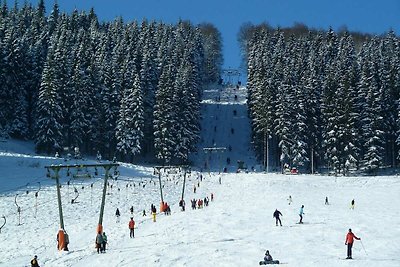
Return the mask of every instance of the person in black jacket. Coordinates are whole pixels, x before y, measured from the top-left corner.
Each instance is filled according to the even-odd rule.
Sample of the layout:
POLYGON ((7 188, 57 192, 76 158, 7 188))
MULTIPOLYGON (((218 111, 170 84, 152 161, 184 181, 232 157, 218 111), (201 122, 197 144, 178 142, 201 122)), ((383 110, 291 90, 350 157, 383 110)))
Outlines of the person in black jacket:
POLYGON ((281 227, 282 225, 281 221, 280 216, 283 216, 281 212, 280 211, 276 209, 274 213, 273 212, 273 216, 276 220, 276 226, 278 226, 278 221, 281 227))
POLYGON ((31 261, 31 267, 40 267, 37 260, 37 255, 35 255, 33 259, 31 261))

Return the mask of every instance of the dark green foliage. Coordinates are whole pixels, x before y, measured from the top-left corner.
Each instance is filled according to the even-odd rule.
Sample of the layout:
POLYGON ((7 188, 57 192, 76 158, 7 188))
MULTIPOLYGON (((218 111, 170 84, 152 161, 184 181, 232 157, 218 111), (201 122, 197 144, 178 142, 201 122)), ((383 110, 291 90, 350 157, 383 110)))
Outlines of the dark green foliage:
POLYGON ((197 27, 186 21, 181 21, 175 25, 147 21, 126 23, 119 17, 112 22, 100 23, 93 9, 88 14, 75 10, 70 14, 61 13, 56 2, 47 18, 44 1, 40 0, 36 8, 27 3, 21 8, 16 5, 10 10, 4 1, 0 10, 0 136, 33 139, 39 152, 52 153, 69 148, 79 147, 80 151, 87 154, 94 154, 98 151, 106 158, 117 157, 124 160, 143 157, 178 163, 187 162, 188 154, 194 150, 199 138, 199 107, 202 85, 219 80, 222 61, 220 33, 211 25, 201 25, 197 27))
POLYGON ((285 164, 302 168, 307 171, 326 168, 335 173, 347 175, 351 171, 359 169, 374 173, 381 167, 395 166, 400 143, 399 132, 399 79, 400 75, 399 58, 399 38, 391 31, 385 36, 370 39, 357 35, 358 44, 360 48, 358 53, 352 35, 345 31, 337 35, 331 30, 324 34, 316 31, 308 32, 304 25, 298 25, 289 30, 273 29, 267 25, 252 26, 244 25, 240 33, 240 38, 248 67, 248 75, 249 105, 253 128, 253 143, 260 159, 264 156, 266 137, 271 141, 268 152, 274 167, 281 167, 285 164), (365 43, 360 45, 360 39, 365 43))

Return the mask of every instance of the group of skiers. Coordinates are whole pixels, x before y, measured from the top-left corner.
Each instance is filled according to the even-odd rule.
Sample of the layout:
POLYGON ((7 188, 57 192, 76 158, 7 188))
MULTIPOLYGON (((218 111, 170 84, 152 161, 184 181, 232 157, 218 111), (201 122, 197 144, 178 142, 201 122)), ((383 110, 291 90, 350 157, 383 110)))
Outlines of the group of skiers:
MULTIPOLYGON (((208 196, 207 196, 203 198, 205 199, 201 199, 201 198, 196 200, 195 198, 191 200, 191 206, 192 210, 199 209, 203 208, 204 206, 208 206, 210 200, 208 196)), ((213 201, 214 196, 212 192, 211 195, 211 201, 213 201)))
MULTIPOLYGON (((347 234, 345 240, 345 244, 347 247, 347 258, 345 259, 352 259, 352 248, 354 241, 354 239, 358 240, 362 240, 361 239, 354 235, 354 234, 350 228, 347 234)), ((269 253, 268 249, 265 254, 264 260, 259 263, 260 265, 271 264, 279 264, 279 261, 274 261, 269 253)), ((281 221, 280 216, 283 216, 281 212, 277 209, 274 210, 273 217, 275 220, 276 226, 281 225, 279 226, 283 226, 281 221)), ((300 220, 299 220, 298 224, 303 224, 304 206, 303 204, 300 208, 299 213, 300 220)), ((350 204, 350 209, 354 210, 355 206, 355 201, 353 198, 350 204)), ((288 205, 291 205, 293 201, 291 196, 290 194, 287 200, 288 200, 288 205)), ((329 205, 329 201, 327 196, 325 199, 325 205, 329 205)))
POLYGON ((106 249, 107 239, 106 233, 104 232, 98 231, 97 235, 96 236, 95 243, 98 255, 100 253, 105 253, 106 249))

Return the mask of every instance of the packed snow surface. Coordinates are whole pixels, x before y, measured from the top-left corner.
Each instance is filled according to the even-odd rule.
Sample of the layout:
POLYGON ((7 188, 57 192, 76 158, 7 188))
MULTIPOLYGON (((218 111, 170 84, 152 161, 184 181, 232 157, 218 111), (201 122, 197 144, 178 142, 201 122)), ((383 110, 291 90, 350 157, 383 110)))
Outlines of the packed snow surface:
POLYGON ((62 204, 65 228, 70 238, 69 252, 57 250, 56 234, 60 228, 60 223, 55 180, 46 176, 45 165, 97 163, 92 160, 66 161, 57 158, 34 155, 32 143, 0 139, 0 228, 4 221, 1 216, 5 216, 7 221, 0 231, 0 267, 30 266, 30 260, 37 254, 40 266, 79 266, 83 267, 102 266, 139 266, 257 266, 268 248, 273 257, 288 266, 400 266, 400 180, 398 176, 364 177, 342 177, 307 175, 287 175, 257 172, 235 173, 238 161, 242 161, 251 169, 260 170, 251 148, 250 139, 250 122, 247 116, 246 88, 230 88, 205 89, 202 104, 202 137, 198 153, 190 156, 197 169, 188 174, 184 192, 186 211, 180 211, 178 204, 182 194, 184 174, 178 171, 162 172, 161 179, 164 200, 171 205, 172 215, 157 214, 157 222, 152 222, 150 215, 150 205, 155 204, 158 211, 161 197, 158 175, 154 174, 152 166, 143 166, 121 163, 118 176, 112 168, 107 192, 103 223, 104 230, 108 237, 108 248, 106 254, 97 254, 94 246, 104 180, 104 169, 82 168, 79 172, 75 169, 60 171, 62 204), (353 249, 353 260, 343 260, 346 256, 345 235, 350 227, 362 242, 356 240, 353 249), (191 210, 190 199, 211 198, 212 192, 215 198, 206 208, 191 210), (130 238, 128 226, 131 205, 134 209, 133 216, 136 222, 135 238, 130 238), (276 208, 282 212, 283 226, 276 226, 272 215, 276 208), (297 224, 301 205, 305 206, 304 225, 297 224), (227 148, 222 152, 204 153, 203 148, 227 148), (115 216, 117 207, 121 212, 120 223, 115 216), (355 209, 350 209, 350 201, 355 199, 355 209), (226 166, 228 173, 218 174, 226 166), (330 205, 324 205, 325 197, 329 199, 330 205), (289 206, 288 199, 290 195, 293 201, 289 206), (142 216, 142 210, 146 210, 147 216, 142 216), (19 218, 16 203, 21 211, 19 218), (77 203, 71 204, 73 198, 77 203))
MULTIPOLYGON (((164 200, 171 204, 172 215, 158 214, 156 223, 150 219, 150 206, 153 202, 159 208, 160 190, 157 176, 153 176, 152 168, 124 165, 117 180, 110 180, 106 202, 103 225, 109 241, 107 253, 96 254, 94 243, 99 214, 103 181, 100 173, 97 178, 85 179, 72 179, 62 172, 61 177, 63 185, 61 189, 65 227, 70 239, 69 252, 59 252, 56 247, 56 235, 59 228, 59 219, 55 181, 46 177, 42 162, 47 158, 18 158, 19 167, 14 167, 16 179, 30 181, 31 173, 43 173, 41 186, 37 199, 37 213, 34 193, 40 188, 35 184, 24 186, 15 191, 7 191, 0 196, 0 215, 6 215, 7 223, 0 232, 0 266, 27 266, 34 255, 38 255, 40 266, 257 266, 267 248, 273 257, 290 266, 400 266, 400 201, 399 197, 400 180, 397 176, 387 177, 335 177, 304 175, 289 175, 258 173, 231 173, 220 176, 216 173, 202 173, 203 178, 201 182, 197 171, 188 175, 185 190, 186 212, 179 211, 178 202, 182 193, 183 177, 180 173, 162 174, 164 200), (345 236, 350 227, 363 243, 356 241, 353 250, 354 260, 343 260, 346 256, 345 236), (212 192, 215 197, 208 207, 194 210, 190 209, 190 199, 209 197, 212 192), (134 206, 134 215, 137 225, 134 238, 129 237, 128 222, 131 216, 129 208, 134 206), (283 227, 276 226, 272 214, 277 207, 282 213, 283 227), (295 224, 299 219, 298 212, 301 205, 305 206, 304 225, 295 224), (17 204, 21 207, 21 225, 19 225, 17 208, 14 202, 17 193, 17 204), (71 204, 71 199, 75 197, 74 186, 79 191, 78 203, 71 204), (121 212, 121 219, 118 223, 114 214, 117 207, 121 212), (355 198, 355 210, 350 209, 350 201, 355 198), (293 201, 290 206, 287 200, 290 194, 293 201), (142 217, 142 209, 147 211, 148 216, 142 217), (323 204, 327 195, 330 205, 323 204), (192 188, 200 184, 195 193, 192 188), (70 187, 65 183, 70 179, 70 187)), ((12 165, 15 159, 11 157, 2 157, 0 162, 12 165)), ((1 176, 2 185, 12 182, 13 176, 1 176)))

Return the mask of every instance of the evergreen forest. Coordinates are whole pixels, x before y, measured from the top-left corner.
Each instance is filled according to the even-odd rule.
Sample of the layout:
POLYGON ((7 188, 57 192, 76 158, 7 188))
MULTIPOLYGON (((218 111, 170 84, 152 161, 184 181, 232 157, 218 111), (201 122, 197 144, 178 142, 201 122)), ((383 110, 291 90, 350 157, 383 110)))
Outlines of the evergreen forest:
POLYGON ((180 21, 173 25, 155 21, 125 22, 120 17, 111 22, 100 22, 93 9, 88 12, 74 11, 70 14, 61 13, 56 2, 51 11, 46 12, 43 0, 36 7, 29 4, 9 6, 4 1, 0 9, 0 136, 29 140, 34 140, 37 152, 46 154, 65 153, 77 146, 83 154, 92 155, 99 153, 109 159, 114 157, 127 161, 142 159, 164 163, 187 163, 189 152, 194 151, 200 135, 200 102, 203 86, 219 81, 222 63, 221 38, 219 31, 211 24, 194 25, 186 21, 180 21))

